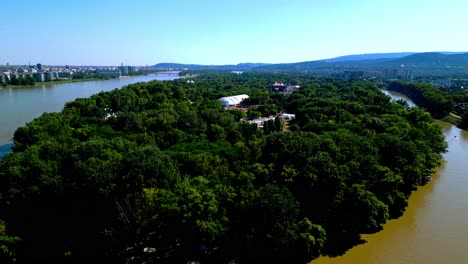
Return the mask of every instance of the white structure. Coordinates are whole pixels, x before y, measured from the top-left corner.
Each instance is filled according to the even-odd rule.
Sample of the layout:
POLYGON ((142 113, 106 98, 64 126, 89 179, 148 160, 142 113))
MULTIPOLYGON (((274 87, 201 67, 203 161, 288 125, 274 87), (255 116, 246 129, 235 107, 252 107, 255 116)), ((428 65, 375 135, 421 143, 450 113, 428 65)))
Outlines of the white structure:
POLYGON ((275 120, 276 117, 274 116, 271 116, 267 117, 263 117, 252 120, 248 120, 247 122, 251 124, 256 124, 259 128, 263 128, 264 123, 271 120, 275 120))
POLYGON ((249 98, 249 96, 245 94, 243 94, 239 95, 226 97, 223 97, 219 99, 223 107, 238 105, 244 100, 248 98, 249 98))
POLYGON ((285 120, 290 120, 295 119, 295 114, 282 113, 281 112, 280 117, 285 120))

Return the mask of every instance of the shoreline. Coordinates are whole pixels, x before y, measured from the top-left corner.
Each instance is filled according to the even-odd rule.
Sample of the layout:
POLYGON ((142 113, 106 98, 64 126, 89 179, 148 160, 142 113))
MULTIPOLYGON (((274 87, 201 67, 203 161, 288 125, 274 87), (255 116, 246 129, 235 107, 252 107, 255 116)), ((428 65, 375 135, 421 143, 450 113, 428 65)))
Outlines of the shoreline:
POLYGON ((12 85, 0 86, 0 89, 5 89, 12 88, 10 89, 23 88, 39 88, 45 85, 50 85, 61 84, 70 83, 81 82, 94 81, 107 80, 105 79, 95 78, 91 78, 89 79, 85 79, 65 80, 56 81, 40 82, 35 83, 37 84, 31 85, 12 85))
POLYGON ((11 85, 1 86, 0 84, 0 90, 5 89, 12 89, 33 88, 40 88, 46 85, 54 85, 70 83, 82 82, 95 81, 103 81, 117 79, 133 77, 149 75, 147 74, 143 74, 139 75, 134 75, 122 76, 118 78, 97 78, 77 79, 72 79, 56 81, 38 82, 36 84, 32 85, 11 85))
POLYGON ((450 113, 444 117, 440 119, 435 119, 438 120, 449 123, 453 125, 462 130, 468 131, 468 129, 460 127, 461 121, 462 121, 460 117, 452 113, 450 113))
MULTIPOLYGON (((435 120, 437 120, 449 123, 462 130, 467 131, 468 131, 468 128, 462 127, 460 125, 462 122, 461 116, 458 115, 452 112, 448 113, 448 114, 441 118, 437 118, 431 117, 435 120)), ((390 91, 394 93, 396 93, 400 95, 400 97, 402 96, 406 97, 414 103, 409 96, 405 94, 398 91, 390 90, 386 89, 382 89, 382 93, 384 91, 390 91)), ((405 100, 407 100, 404 98, 400 98, 405 100)), ((416 105, 416 107, 420 107, 418 106, 416 105)))

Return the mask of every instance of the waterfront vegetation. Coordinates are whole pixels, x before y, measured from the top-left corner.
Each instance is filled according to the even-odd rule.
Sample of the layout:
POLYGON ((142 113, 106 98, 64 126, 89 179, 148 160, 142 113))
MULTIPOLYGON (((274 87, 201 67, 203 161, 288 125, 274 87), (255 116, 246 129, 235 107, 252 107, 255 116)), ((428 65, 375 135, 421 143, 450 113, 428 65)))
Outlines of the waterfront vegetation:
POLYGON ((14 136, 14 152, 0 161, 0 218, 4 220, 5 230, 0 235, 0 256, 6 261, 33 262, 43 260, 51 262, 82 261, 89 260, 116 263, 186 263, 191 260, 206 263, 304 263, 322 254, 335 255, 360 242, 360 234, 377 232, 385 222, 402 214, 412 191, 426 182, 447 147, 440 129, 424 109, 410 108, 402 101, 392 102, 371 82, 359 80, 342 80, 314 77, 304 74, 281 74, 202 72, 191 84, 182 79, 168 82, 155 81, 130 85, 120 89, 68 102, 61 113, 47 113, 17 130, 14 136), (280 120, 271 121, 263 130, 241 120, 248 115, 244 111, 223 109, 217 98, 238 94, 251 95, 247 103, 258 106, 248 114, 262 117, 282 110, 297 116, 285 126, 280 120), (289 96, 272 93, 267 87, 275 81, 300 84, 301 89, 289 96))
MULTIPOLYGON (((72 79, 56 79, 52 81, 37 82, 34 78, 30 77, 26 78, 20 77, 11 81, 7 81, 6 83, 0 83, 0 89, 5 88, 27 88, 40 87, 49 85, 53 85, 66 83, 81 82, 88 81, 107 80, 112 78, 104 76, 97 73, 91 74, 86 74, 78 72, 74 74, 72 79)), ((128 73, 128 76, 132 76, 145 75, 150 74, 155 72, 151 70, 141 70, 137 71, 128 73)))
POLYGON ((67 83, 82 82, 87 81, 91 81, 104 80, 101 78, 86 78, 84 79, 57 79, 53 81, 40 82, 36 82, 33 84, 27 84, 29 85, 23 84, 13 85, 9 84, 1 85, 0 88, 27 88, 41 87, 43 86, 60 84, 67 83))
POLYGON ((456 104, 468 103, 468 93, 463 90, 459 90, 456 92, 452 92, 444 91, 432 85, 424 83, 410 83, 399 81, 389 83, 388 90, 395 91, 406 95, 420 107, 425 109, 435 118, 442 119, 464 129, 468 128, 468 111, 461 111, 456 109, 456 104))

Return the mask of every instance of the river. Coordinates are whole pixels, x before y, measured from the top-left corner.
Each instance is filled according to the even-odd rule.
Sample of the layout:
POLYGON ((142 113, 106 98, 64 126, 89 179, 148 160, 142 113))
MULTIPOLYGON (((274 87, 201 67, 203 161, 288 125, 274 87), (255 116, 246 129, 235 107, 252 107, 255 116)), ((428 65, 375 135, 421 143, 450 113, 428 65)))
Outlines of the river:
POLYGON ((109 91, 130 84, 155 80, 173 80, 179 78, 177 72, 168 73, 152 74, 141 76, 127 77, 119 79, 80 82, 59 84, 55 85, 43 85, 42 87, 24 88, 8 88, 0 90, 0 158, 10 149, 14 132, 17 128, 24 125, 45 112, 56 112, 61 111, 65 103, 73 100, 77 98, 84 98, 96 93, 103 91, 109 91))
MULTIPOLYGON (((410 198, 408 206, 402 217, 390 221, 383 226, 383 230, 375 234, 361 236, 367 243, 359 245, 349 250, 342 256, 333 258, 327 257, 321 257, 313 261, 312 264, 364 264, 368 263, 377 264, 429 264, 452 263, 468 263, 468 225, 468 132, 460 129, 448 123, 440 121, 435 121, 442 129, 448 144, 448 152, 443 155, 442 163, 433 176, 433 180, 413 193, 410 198)), ((391 92, 384 92, 394 99, 410 100, 397 93, 391 92)), ((411 101, 409 105, 415 105, 411 101)))

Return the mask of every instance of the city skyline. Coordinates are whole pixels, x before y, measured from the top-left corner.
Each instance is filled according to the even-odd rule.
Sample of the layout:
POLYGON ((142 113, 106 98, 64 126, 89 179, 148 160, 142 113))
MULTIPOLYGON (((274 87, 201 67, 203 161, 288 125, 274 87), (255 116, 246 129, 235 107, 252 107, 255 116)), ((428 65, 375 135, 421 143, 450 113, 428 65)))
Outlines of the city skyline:
POLYGON ((239 1, 227 3, 209 0, 195 2, 186 0, 164 1, 98 1, 84 0, 77 3, 49 0, 39 2, 26 0, 19 4, 10 2, 3 6, 3 17, 0 29, 3 39, 0 43, 0 65, 23 65, 39 63, 46 65, 120 65, 122 61, 129 65, 152 65, 163 62, 214 65, 236 64, 245 62, 282 63, 317 60, 353 54, 401 52, 466 51, 467 37, 463 36, 464 28, 464 11, 468 7, 468 3, 460 0, 434 1, 413 1, 393 0, 374 1, 368 0, 352 1, 336 0, 316 2, 303 0, 239 1))

